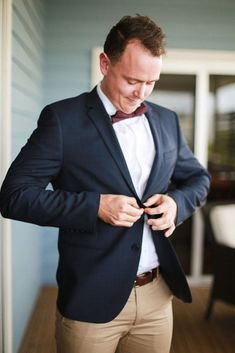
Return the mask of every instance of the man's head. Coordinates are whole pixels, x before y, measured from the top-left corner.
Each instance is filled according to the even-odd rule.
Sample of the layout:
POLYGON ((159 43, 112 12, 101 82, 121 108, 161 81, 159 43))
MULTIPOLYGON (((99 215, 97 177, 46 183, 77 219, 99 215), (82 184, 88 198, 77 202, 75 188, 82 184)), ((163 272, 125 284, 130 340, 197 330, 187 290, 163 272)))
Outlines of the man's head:
POLYGON ((147 16, 142 16, 138 15, 133 17, 129 16, 125 16, 114 26, 113 26, 108 35, 104 44, 104 51, 105 53, 113 64, 117 62, 123 53, 127 45, 130 41, 137 40, 154 56, 160 56, 165 53, 164 42, 165 38, 164 34, 159 26, 147 16))
POLYGON ((159 79, 160 75, 162 60, 162 56, 165 52, 164 45, 164 35, 160 27, 147 17, 138 15, 134 17, 126 16, 121 19, 116 26, 112 28, 107 37, 104 46, 104 51, 100 56, 100 65, 101 71, 104 77, 101 86, 102 89, 115 106, 118 109, 128 113, 134 111, 141 103, 145 99, 150 95, 153 89, 155 82, 159 79))

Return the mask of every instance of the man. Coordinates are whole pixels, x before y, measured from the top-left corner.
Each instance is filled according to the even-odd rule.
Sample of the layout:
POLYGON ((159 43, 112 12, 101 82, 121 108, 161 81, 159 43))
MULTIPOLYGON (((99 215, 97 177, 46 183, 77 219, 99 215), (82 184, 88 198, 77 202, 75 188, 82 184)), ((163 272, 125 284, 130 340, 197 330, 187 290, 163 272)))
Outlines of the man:
POLYGON ((169 353, 172 334, 172 295, 176 296, 187 302, 191 301, 190 290, 168 237, 172 234, 175 228, 195 211, 206 198, 209 186, 209 176, 190 151, 182 135, 176 114, 167 109, 145 101, 152 91, 155 83, 159 80, 164 52, 164 36, 161 28, 146 16, 125 16, 111 30, 106 39, 103 52, 100 56, 100 68, 103 75, 103 81, 89 93, 51 104, 43 109, 38 122, 38 126, 9 169, 0 194, 0 208, 3 216, 40 225, 60 227, 58 245, 60 255, 57 273, 58 289, 56 335, 58 353, 169 353), (45 189, 50 181, 54 190, 45 189), (131 118, 126 115, 137 110, 131 118))

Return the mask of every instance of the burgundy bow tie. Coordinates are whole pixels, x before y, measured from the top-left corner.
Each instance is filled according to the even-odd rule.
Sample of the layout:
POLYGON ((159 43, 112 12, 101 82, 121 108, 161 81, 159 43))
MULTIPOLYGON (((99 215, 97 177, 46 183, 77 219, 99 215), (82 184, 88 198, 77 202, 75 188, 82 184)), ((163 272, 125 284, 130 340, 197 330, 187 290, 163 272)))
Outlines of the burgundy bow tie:
POLYGON ((147 106, 143 103, 133 112, 128 114, 118 110, 115 114, 111 116, 113 124, 122 120, 135 117, 144 114, 148 110, 147 106))

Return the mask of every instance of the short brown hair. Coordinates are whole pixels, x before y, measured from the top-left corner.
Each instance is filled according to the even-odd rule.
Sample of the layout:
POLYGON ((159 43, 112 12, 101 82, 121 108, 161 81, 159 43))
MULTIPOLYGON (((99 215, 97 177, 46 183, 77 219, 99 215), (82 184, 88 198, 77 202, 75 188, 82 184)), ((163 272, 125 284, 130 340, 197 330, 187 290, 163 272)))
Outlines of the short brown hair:
POLYGON ((139 40, 144 47, 150 51, 153 56, 159 56, 165 53, 165 36, 161 28, 152 20, 146 16, 137 15, 133 17, 131 16, 125 16, 114 26, 112 28, 107 36, 106 40, 104 44, 104 51, 111 61, 112 63, 116 63, 119 59, 124 51, 127 45, 130 41, 135 39, 139 40))

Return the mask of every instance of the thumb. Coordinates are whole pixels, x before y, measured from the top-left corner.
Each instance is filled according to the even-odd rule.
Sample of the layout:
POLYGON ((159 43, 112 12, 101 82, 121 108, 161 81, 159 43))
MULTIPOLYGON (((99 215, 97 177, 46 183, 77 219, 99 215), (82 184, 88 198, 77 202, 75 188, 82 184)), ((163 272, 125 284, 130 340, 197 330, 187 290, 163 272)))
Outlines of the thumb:
POLYGON ((129 202, 128 203, 132 206, 138 209, 140 209, 139 205, 138 205, 137 201, 134 197, 130 197, 132 198, 129 198, 129 202))

